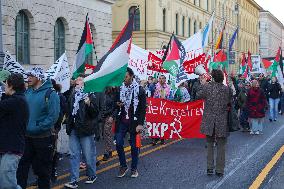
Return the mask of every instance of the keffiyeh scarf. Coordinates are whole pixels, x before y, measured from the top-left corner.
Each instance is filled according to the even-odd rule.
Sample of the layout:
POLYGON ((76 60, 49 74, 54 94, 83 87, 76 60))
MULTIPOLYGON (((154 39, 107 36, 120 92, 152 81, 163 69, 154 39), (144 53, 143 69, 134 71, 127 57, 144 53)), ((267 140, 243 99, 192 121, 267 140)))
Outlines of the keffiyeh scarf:
MULTIPOLYGON (((132 83, 132 84, 128 86, 127 86, 123 83, 121 87, 120 88, 120 100, 124 105, 124 106, 126 113, 126 119, 129 119, 129 114, 128 116, 130 106, 132 101, 132 97, 134 97, 133 102, 134 109, 134 113, 135 115, 136 111, 139 101, 138 97, 139 93, 139 85, 134 79, 132 83)), ((134 119, 135 121, 135 116, 134 119)))
POLYGON ((80 101, 86 99, 84 98, 88 97, 88 93, 84 93, 83 90, 83 88, 78 88, 80 89, 75 89, 75 99, 74 101, 72 115, 74 116, 76 115, 79 109, 79 103, 80 101))

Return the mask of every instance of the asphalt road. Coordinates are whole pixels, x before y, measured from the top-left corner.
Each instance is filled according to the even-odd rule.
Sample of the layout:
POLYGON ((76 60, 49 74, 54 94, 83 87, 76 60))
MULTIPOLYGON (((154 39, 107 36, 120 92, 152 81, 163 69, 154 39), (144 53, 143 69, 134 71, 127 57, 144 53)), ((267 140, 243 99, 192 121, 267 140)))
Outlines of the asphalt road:
MULTIPOLYGON (((107 189, 124 189, 128 188, 143 189, 224 189, 248 189, 276 153, 284 144, 284 115, 276 122, 271 122, 265 121, 264 135, 249 135, 249 133, 235 132, 228 138, 225 174, 223 178, 215 176, 206 176, 206 151, 204 139, 196 139, 176 141, 167 141, 167 145, 158 145, 153 147, 149 145, 149 141, 145 141, 142 149, 140 155, 141 156, 138 168, 139 174, 139 178, 133 179, 128 175, 124 178, 116 178, 119 166, 117 157, 112 158, 110 161, 104 163, 98 167, 98 179, 94 184, 90 185, 84 184, 85 176, 85 172, 81 171, 80 183, 79 188, 92 189, 90 188, 107 189)), ((281 157, 279 161, 273 166, 269 173, 260 184, 260 188, 267 188, 284 189, 284 157, 281 157)), ((61 160, 59 169, 60 175, 58 182, 54 184, 54 188, 62 188, 65 183, 69 181, 68 172, 69 165, 67 156, 61 160)), ((102 145, 100 141, 98 144, 98 153, 102 154, 102 145)), ((131 157, 127 154, 127 158, 131 157)))

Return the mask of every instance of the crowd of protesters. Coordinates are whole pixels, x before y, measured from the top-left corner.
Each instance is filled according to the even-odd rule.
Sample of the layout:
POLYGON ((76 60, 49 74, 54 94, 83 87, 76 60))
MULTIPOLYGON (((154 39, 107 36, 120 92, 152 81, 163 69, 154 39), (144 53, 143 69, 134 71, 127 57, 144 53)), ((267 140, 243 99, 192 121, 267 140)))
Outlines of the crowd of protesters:
MULTIPOLYGON (((127 68, 125 79, 121 87, 107 87, 104 93, 84 93, 84 73, 75 80, 71 80, 71 88, 62 95, 61 86, 53 80, 46 79, 41 68, 36 67, 27 72, 28 79, 26 83, 21 74, 16 74, 5 71, 0 71, 0 79, 1 83, 0 90, 1 99, 0 106, 0 188, 27 188, 30 166, 37 178, 36 184, 41 188, 51 188, 51 181, 56 181, 57 174, 58 154, 56 150, 58 135, 64 122, 66 126, 66 132, 69 138, 70 181, 64 185, 68 188, 78 188, 79 174, 79 168, 86 168, 87 179, 85 184, 92 184, 97 180, 96 167, 100 164, 97 160, 96 143, 103 135, 104 143, 104 152, 103 161, 109 160, 113 154, 113 144, 115 144, 120 164, 117 177, 121 178, 125 176, 129 169, 127 165, 124 149, 124 141, 127 136, 130 144, 132 161, 130 169, 131 178, 138 177, 139 148, 137 146, 137 136, 145 127, 146 106, 147 106, 146 98, 149 97, 165 99, 183 103, 200 99, 204 99, 205 107, 201 127, 201 133, 205 134, 207 139, 207 175, 214 174, 214 166, 216 168, 215 173, 219 176, 224 175, 225 161, 225 148, 227 139, 229 135, 228 118, 229 112, 236 111, 238 115, 239 123, 238 127, 244 132, 249 132, 253 135, 263 134, 266 112, 269 108, 269 114, 268 118, 270 122, 276 122, 279 114, 284 113, 284 96, 282 92, 282 84, 277 82, 277 78, 262 74, 251 76, 251 78, 243 78, 239 76, 230 76, 227 86, 223 84, 224 74, 221 70, 212 70, 211 75, 211 80, 201 75, 198 79, 188 81, 181 84, 178 88, 173 90, 165 75, 159 75, 158 79, 150 76, 147 81, 136 80, 134 73, 131 69, 127 68), (214 147, 217 143, 217 155, 216 166, 214 164, 214 147)), ((152 140, 152 145, 165 144, 166 140, 157 138, 152 140)))

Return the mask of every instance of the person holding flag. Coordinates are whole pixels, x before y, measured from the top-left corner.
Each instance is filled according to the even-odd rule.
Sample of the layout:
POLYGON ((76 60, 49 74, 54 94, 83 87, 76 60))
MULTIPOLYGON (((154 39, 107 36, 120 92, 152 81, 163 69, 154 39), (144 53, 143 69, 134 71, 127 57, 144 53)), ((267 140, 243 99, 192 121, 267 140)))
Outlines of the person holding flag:
POLYGON ((124 140, 126 136, 126 132, 130 134, 130 141, 132 162, 131 165, 131 177, 134 178, 138 177, 138 172, 137 168, 139 155, 139 149, 136 145, 136 138, 137 134, 141 132, 143 128, 144 123, 146 114, 146 95, 144 90, 142 86, 137 83, 134 78, 134 73, 131 68, 127 68, 124 82, 120 88, 118 97, 116 101, 118 112, 116 119, 115 135, 116 143, 116 148, 119 158, 120 165, 119 172, 117 176, 119 178, 124 177, 128 171, 128 167, 126 161, 125 153, 124 148, 124 140))

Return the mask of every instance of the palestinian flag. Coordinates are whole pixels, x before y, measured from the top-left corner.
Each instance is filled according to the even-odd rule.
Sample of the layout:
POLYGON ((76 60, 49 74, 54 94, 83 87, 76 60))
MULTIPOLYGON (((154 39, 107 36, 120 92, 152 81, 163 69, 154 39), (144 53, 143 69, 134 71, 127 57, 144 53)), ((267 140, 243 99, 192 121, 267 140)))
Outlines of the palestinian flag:
POLYGON ((227 71, 229 67, 228 63, 227 58, 226 52, 225 54, 224 50, 220 50, 214 57, 213 62, 211 62, 209 66, 210 70, 222 68, 222 70, 226 69, 227 71))
POLYGON ((240 74, 244 74, 246 70, 246 65, 247 67, 246 62, 246 58, 245 53, 242 53, 242 57, 240 70, 240 74))
POLYGON ((80 74, 85 73, 85 66, 88 65, 93 65, 93 62, 92 57, 94 45, 93 44, 92 35, 88 19, 88 14, 86 17, 86 20, 83 32, 81 38, 76 55, 76 59, 75 63, 73 67, 73 78, 77 78, 80 74))
POLYGON ((223 35, 225 30, 226 22, 226 20, 223 27, 223 28, 217 40, 215 47, 216 50, 224 48, 223 47, 222 45, 223 41, 223 35))
POLYGON ((119 86, 123 83, 128 64, 132 38, 133 24, 134 16, 132 16, 127 23, 121 32, 108 52, 101 59, 95 69, 93 74, 85 78, 84 81, 85 82, 84 89, 85 92, 104 92, 105 88, 111 86, 115 87, 119 86))
POLYGON ((263 66, 269 71, 271 71, 271 77, 276 77, 277 73, 276 73, 278 69, 278 66, 280 66, 281 69, 281 67, 279 63, 280 63, 280 59, 283 59, 280 57, 281 51, 280 53, 281 49, 279 48, 277 52, 276 56, 273 62, 270 61, 265 59, 262 59, 263 66))
POLYGON ((166 57, 164 62, 163 63, 162 67, 170 73, 171 75, 176 76, 177 76, 180 67, 183 63, 185 56, 185 49, 178 39, 176 38, 174 34, 172 34, 169 44, 165 53, 165 55, 166 57))

